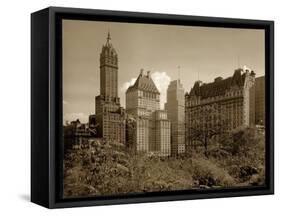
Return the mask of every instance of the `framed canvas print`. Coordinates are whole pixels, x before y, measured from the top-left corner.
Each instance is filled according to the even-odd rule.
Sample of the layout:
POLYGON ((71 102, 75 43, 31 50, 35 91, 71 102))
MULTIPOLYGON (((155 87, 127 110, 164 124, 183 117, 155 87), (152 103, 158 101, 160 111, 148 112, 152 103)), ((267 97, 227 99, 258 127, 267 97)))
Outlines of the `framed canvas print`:
POLYGON ((188 16, 52 7, 31 14, 31 99, 32 132, 31 151, 31 201, 49 208, 163 201, 273 194, 273 171, 274 109, 273 102, 274 40, 273 35, 274 25, 273 21, 188 16))

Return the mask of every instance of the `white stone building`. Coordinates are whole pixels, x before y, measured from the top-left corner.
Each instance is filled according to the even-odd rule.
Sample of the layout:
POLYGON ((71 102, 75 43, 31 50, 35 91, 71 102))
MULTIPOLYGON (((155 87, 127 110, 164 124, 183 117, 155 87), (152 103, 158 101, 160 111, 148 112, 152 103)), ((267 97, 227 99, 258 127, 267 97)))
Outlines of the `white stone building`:
POLYGON ((167 112, 163 110, 160 110, 160 93, 154 83, 150 76, 149 70, 145 76, 142 69, 135 83, 127 89, 126 94, 126 109, 127 115, 135 120, 133 128, 129 128, 127 131, 127 142, 128 146, 132 147, 136 152, 145 152, 158 155, 165 156, 169 156, 171 152, 170 133, 170 122, 167 117, 167 112))

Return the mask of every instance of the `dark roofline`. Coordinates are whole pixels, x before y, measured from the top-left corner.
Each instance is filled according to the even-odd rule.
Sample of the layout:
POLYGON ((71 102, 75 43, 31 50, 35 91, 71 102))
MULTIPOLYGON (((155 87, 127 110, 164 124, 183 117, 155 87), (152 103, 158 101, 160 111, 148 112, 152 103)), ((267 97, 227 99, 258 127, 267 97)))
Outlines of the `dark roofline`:
POLYGON ((144 75, 143 73, 143 69, 141 69, 140 73, 137 79, 133 85, 129 86, 127 90, 126 89, 126 93, 133 90, 140 90, 149 92, 157 94, 161 95, 160 94, 160 93, 154 82, 151 78, 150 73, 150 71, 147 71, 147 75, 144 75))
MULTIPOLYGON (((213 97, 215 96, 224 95, 226 90, 228 89, 232 86, 238 86, 240 87, 244 85, 245 79, 246 74, 242 68, 237 68, 234 72, 233 76, 228 77, 224 79, 218 79, 216 78, 213 82, 200 84, 197 80, 195 83, 188 94, 188 91, 186 95, 195 96, 200 96, 203 98, 213 97), (240 72, 244 72, 243 74, 240 72)), ((248 71, 252 77, 256 74, 252 71, 248 71)))

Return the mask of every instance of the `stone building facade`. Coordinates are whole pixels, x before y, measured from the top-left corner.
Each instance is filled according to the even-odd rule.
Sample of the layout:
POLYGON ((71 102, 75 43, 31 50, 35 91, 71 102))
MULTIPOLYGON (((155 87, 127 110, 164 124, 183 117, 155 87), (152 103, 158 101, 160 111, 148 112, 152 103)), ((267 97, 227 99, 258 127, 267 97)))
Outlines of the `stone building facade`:
POLYGON ((125 143, 125 110, 120 105, 120 99, 118 96, 118 56, 116 51, 110 42, 111 38, 109 32, 106 43, 102 48, 100 55, 100 95, 96 96, 95 100, 96 112, 95 117, 95 121, 97 125, 97 135, 107 140, 111 140, 116 141, 121 143, 125 143))
POLYGON ((160 110, 160 93, 154 83, 150 76, 149 70, 145 76, 142 69, 135 83, 127 89, 126 94, 126 112, 128 116, 128 119, 133 119, 130 126, 127 130, 127 144, 137 152, 148 152, 159 155, 164 156, 170 155, 170 122, 167 117, 167 112, 163 110, 160 110))
POLYGON ((262 76, 255 79, 255 120, 256 124, 261 125, 265 125, 265 78, 266 77, 262 76))
POLYGON ((185 104, 184 89, 180 81, 181 80, 173 80, 175 81, 171 81, 168 87, 167 92, 167 102, 165 105, 165 110, 167 111, 168 117, 171 123, 171 153, 172 155, 176 155, 181 154, 185 152, 185 104))
POLYGON ((203 83, 199 81, 196 81, 190 92, 185 94, 185 107, 186 135, 186 141, 188 145, 195 145, 198 143, 193 135, 197 132, 204 133, 214 133, 218 134, 213 138, 218 138, 223 131, 229 131, 244 126, 250 126, 255 124, 255 73, 249 69, 245 68, 240 68, 235 70, 233 76, 224 79, 220 77, 215 78, 214 82, 208 83, 203 83))

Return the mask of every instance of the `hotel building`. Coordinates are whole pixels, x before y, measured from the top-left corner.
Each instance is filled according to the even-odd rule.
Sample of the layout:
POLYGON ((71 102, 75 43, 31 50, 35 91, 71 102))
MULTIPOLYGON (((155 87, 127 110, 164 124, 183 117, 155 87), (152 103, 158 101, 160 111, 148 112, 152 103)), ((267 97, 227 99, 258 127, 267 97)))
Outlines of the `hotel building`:
POLYGON ((171 152, 170 139, 170 122, 167 117, 167 112, 163 110, 160 110, 160 93, 154 83, 150 75, 149 70, 145 76, 143 73, 142 69, 135 83, 127 89, 126 94, 126 111, 129 119, 134 119, 133 127, 128 128, 127 133, 127 145, 133 149, 137 152, 144 152, 162 156, 169 156, 171 152))
MULTIPOLYGON (((197 130, 208 131, 211 133, 218 128, 218 123, 221 124, 219 130, 224 131, 230 131, 242 126, 250 126, 255 124, 255 73, 247 68, 242 69, 240 68, 234 71, 233 76, 224 79, 220 77, 215 78, 213 82, 209 83, 203 83, 199 81, 195 82, 190 92, 185 94, 185 105, 186 137, 186 141, 188 145, 196 145, 196 141, 192 137, 193 131, 197 130), (212 110, 208 114, 207 110, 212 110)), ((218 138, 219 136, 214 137, 218 138)))

